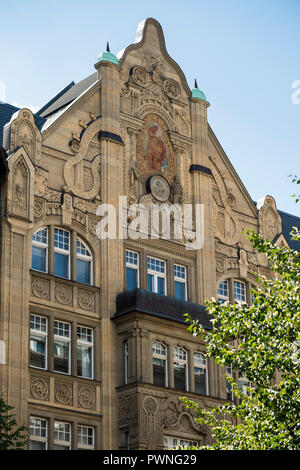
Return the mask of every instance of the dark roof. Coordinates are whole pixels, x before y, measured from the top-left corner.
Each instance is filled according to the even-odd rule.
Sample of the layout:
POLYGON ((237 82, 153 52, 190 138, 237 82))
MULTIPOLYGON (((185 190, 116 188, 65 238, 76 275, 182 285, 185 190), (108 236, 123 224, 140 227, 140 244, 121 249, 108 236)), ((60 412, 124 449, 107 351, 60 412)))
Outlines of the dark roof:
POLYGON ((137 288, 130 291, 123 292, 117 295, 116 302, 116 311, 114 318, 122 316, 131 312, 138 312, 182 323, 186 322, 185 321, 184 313, 188 313, 193 319, 198 320, 201 325, 208 329, 212 328, 208 312, 205 306, 177 299, 177 298, 150 292, 143 289, 137 288))
POLYGON ((44 117, 46 117, 64 107, 69 104, 73 101, 87 89, 97 81, 97 72, 93 73, 93 74, 82 80, 76 84, 72 82, 60 92, 51 100, 44 106, 38 111, 38 114, 44 117))
MULTIPOLYGON (((19 108, 14 106, 7 103, 0 102, 0 146, 4 145, 3 144, 3 128, 5 124, 9 122, 13 114, 21 108, 19 108)), ((39 130, 41 129, 46 119, 42 117, 35 114, 34 115, 35 123, 39 130)))
POLYGON ((291 238, 290 232, 292 231, 293 227, 297 227, 300 231, 300 217, 286 213, 282 211, 278 210, 279 215, 280 214, 282 221, 282 232, 286 240, 290 247, 294 250, 300 251, 300 242, 296 241, 292 241, 291 238))

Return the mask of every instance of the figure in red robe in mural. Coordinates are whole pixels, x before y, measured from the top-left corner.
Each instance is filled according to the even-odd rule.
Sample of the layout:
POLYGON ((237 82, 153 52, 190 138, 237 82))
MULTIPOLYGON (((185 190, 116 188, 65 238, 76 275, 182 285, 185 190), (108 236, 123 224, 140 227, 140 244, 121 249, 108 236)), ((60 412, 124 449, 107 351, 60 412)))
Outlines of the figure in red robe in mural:
POLYGON ((165 160, 167 156, 167 152, 166 147, 161 137, 160 132, 160 128, 156 125, 152 125, 148 130, 148 138, 146 150, 145 157, 149 165, 152 170, 158 173, 162 173, 162 164, 164 160, 165 160))

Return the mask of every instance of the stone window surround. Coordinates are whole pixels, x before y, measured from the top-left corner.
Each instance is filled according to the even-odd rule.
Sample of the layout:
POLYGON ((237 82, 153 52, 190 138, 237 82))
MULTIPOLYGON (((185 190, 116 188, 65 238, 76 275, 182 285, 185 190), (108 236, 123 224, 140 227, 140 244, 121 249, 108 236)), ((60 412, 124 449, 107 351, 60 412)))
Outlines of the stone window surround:
MULTIPOLYGON (((54 255, 55 251, 54 242, 54 232, 55 228, 63 230, 70 233, 70 245, 69 266, 70 264, 69 273, 70 274, 69 278, 62 278, 55 276, 59 279, 63 279, 72 280, 78 283, 83 286, 88 285, 92 286, 96 284, 94 283, 95 277, 95 267, 94 256, 93 251, 90 245, 75 229, 71 228, 65 228, 56 224, 50 224, 50 223, 34 229, 32 236, 40 230, 47 228, 47 232, 48 236, 46 254, 47 258, 46 263, 46 272, 32 269, 33 272, 41 272, 47 274, 54 275, 54 255), (91 254, 91 284, 80 283, 77 279, 77 257, 82 259, 81 255, 77 256, 77 240, 84 244, 91 254)), ((35 241, 34 244, 38 244, 35 241)))
POLYGON ((70 416, 70 418, 65 415, 55 414, 51 411, 45 411, 41 412, 31 408, 29 410, 28 425, 29 430, 30 417, 34 418, 38 418, 42 419, 47 420, 47 450, 54 450, 54 422, 63 422, 67 423, 71 425, 71 450, 75 450, 83 448, 78 442, 78 427, 81 426, 90 427, 94 428, 94 448, 97 449, 99 445, 98 443, 99 439, 99 421, 93 420, 89 417, 87 422, 85 422, 84 418, 77 416, 70 416))
MULTIPOLYGON (((218 279, 217 286, 217 292, 218 290, 219 284, 224 281, 227 281, 228 283, 229 298, 229 302, 233 304, 237 302, 234 297, 234 281, 236 281, 244 283, 245 287, 246 295, 246 303, 249 305, 253 304, 252 303, 252 296, 250 292, 250 289, 254 287, 253 283, 245 279, 239 279, 239 278, 235 276, 230 276, 232 277, 226 277, 218 279)), ((216 298, 218 298, 218 291, 216 294, 216 298)))
MULTIPOLYGON (((156 249, 146 248, 128 243, 124 243, 124 259, 126 260, 126 255, 125 257, 126 250, 134 252, 138 254, 139 262, 139 287, 148 291, 147 276, 147 258, 150 257, 166 262, 166 295, 170 296, 174 296, 174 265, 178 265, 184 267, 186 270, 186 277, 185 281, 186 287, 186 301, 193 302, 194 295, 193 294, 192 282, 189 281, 193 279, 193 277, 191 272, 194 267, 194 262, 183 258, 177 257, 164 251, 163 248, 159 251, 156 249)), ((126 287, 126 271, 124 268, 124 284, 126 287)), ((126 261, 125 262, 125 268, 126 266, 126 261)))
MULTIPOLYGON (((77 317, 75 318, 67 314, 58 314, 52 310, 35 307, 31 307, 29 318, 31 314, 43 317, 47 319, 47 327, 48 331, 47 338, 47 349, 46 353, 47 361, 47 367, 44 369, 30 365, 30 360, 28 360, 29 367, 34 370, 43 370, 57 374, 77 377, 91 381, 96 380, 100 380, 98 366, 97 368, 94 359, 93 361, 93 371, 92 378, 77 376, 77 326, 81 326, 93 329, 93 336, 94 340, 93 347, 93 358, 97 357, 97 351, 99 351, 98 336, 96 330, 99 325, 92 322, 85 318, 83 319, 77 317), (66 374, 61 372, 54 371, 54 356, 53 352, 54 336, 54 322, 55 320, 71 324, 71 349, 70 347, 71 364, 70 373, 66 374)), ((28 347, 28 351, 30 351, 30 344, 28 347)), ((30 331, 30 323, 29 325, 29 333, 30 331)), ((30 333, 29 335, 29 342, 30 340, 30 333)))
MULTIPOLYGON (((190 392, 195 393, 194 368, 194 353, 198 352, 205 355, 205 349, 198 346, 191 347, 188 345, 184 345, 174 341, 172 343, 165 339, 153 336, 151 339, 151 353, 152 351, 152 343, 157 342, 162 343, 166 348, 166 361, 167 363, 166 372, 168 379, 168 383, 167 388, 174 388, 174 348, 177 347, 182 348, 186 351, 187 355, 187 363, 188 385, 188 390, 185 390, 190 392)), ((207 374, 208 392, 210 389, 209 385, 210 377, 210 359, 206 357, 207 361, 207 374)), ((153 371, 151 366, 151 382, 153 385, 153 371)))

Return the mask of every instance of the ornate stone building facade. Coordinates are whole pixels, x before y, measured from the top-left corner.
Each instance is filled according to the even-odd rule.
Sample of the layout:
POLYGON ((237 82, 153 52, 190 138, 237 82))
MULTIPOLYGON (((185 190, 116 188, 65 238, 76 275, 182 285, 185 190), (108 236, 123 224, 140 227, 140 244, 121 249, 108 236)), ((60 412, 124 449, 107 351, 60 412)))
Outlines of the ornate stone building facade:
POLYGON ((296 218, 279 212, 272 197, 268 196, 256 205, 251 199, 207 121, 208 100, 197 87, 191 90, 181 69, 167 52, 161 26, 151 18, 139 25, 136 42, 125 49, 116 57, 108 51, 103 53, 95 64, 96 72, 77 84, 71 83, 37 113, 0 103, 2 142, 0 164, 1 171, 0 364, 0 391, 14 407, 19 423, 26 423, 30 430, 30 448, 159 449, 182 443, 209 443, 209 430, 196 426, 192 413, 177 400, 183 394, 208 408, 231 398, 225 379, 225 370, 204 356, 205 345, 186 331, 183 314, 189 312, 209 329, 210 323, 204 307, 206 298, 218 296, 222 300, 251 302, 250 287, 256 283, 255 271, 270 275, 266 259, 252 249, 241 229, 254 229, 279 243, 288 244, 288 230, 297 223, 296 218), (186 250, 186 239, 167 240, 160 236, 136 239, 121 237, 99 239, 97 207, 103 203, 119 208, 119 196, 126 196, 129 204, 170 206, 201 203, 204 208, 204 246, 197 250, 186 250))

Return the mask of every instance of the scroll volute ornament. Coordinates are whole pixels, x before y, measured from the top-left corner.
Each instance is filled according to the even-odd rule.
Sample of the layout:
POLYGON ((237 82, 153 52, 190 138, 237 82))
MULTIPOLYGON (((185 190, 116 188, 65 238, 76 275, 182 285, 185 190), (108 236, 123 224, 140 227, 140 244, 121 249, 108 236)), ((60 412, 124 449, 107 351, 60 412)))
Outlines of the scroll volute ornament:
POLYGON ((67 160, 64 166, 64 177, 66 185, 64 189, 68 193, 90 200, 95 198, 99 194, 100 188, 100 177, 99 173, 100 169, 100 160, 101 158, 99 154, 94 156, 91 166, 91 173, 93 181, 91 189, 87 190, 84 189, 83 172, 83 161, 87 155, 89 146, 93 138, 101 129, 101 117, 89 123, 81 137, 73 133, 73 138, 70 143, 70 150, 74 153, 73 157, 67 160))

